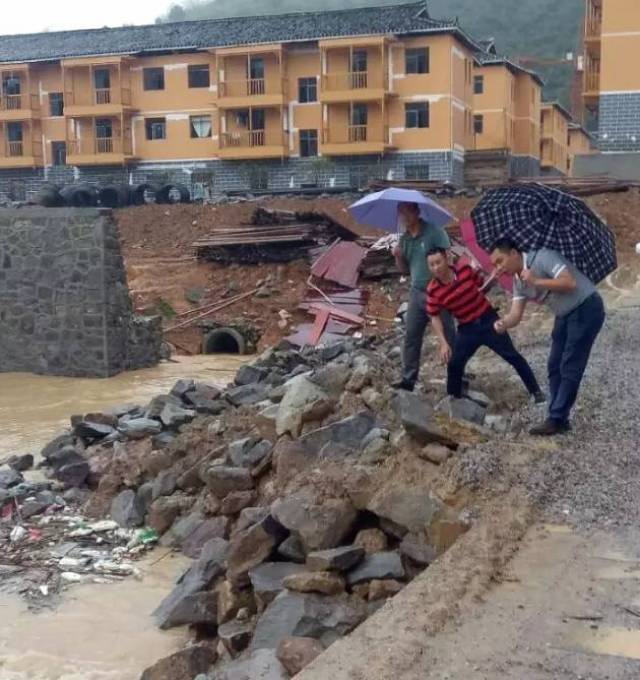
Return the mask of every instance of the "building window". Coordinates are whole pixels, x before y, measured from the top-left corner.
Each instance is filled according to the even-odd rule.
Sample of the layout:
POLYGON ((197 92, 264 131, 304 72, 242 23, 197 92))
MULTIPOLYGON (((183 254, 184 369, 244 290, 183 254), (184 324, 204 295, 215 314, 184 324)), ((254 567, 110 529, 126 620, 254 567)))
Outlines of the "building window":
POLYGON ((50 115, 53 117, 60 117, 64 115, 64 104, 63 93, 49 93, 50 115))
POLYGON ((113 137, 113 133, 112 120, 107 118, 103 119, 96 119, 95 126, 96 138, 101 139, 109 139, 113 137))
POLYGON ((474 78, 474 93, 479 95, 484 93, 484 75, 475 75, 474 78))
POLYGON ((212 134, 212 120, 210 115, 203 116, 190 116, 190 134, 191 138, 210 138, 212 134))
POLYGON ((145 120, 146 140, 162 140, 166 139, 166 118, 150 118, 145 120))
POLYGON ((410 103, 405 105, 405 128, 429 128, 429 102, 420 102, 418 103, 410 103))
POLYGON ((202 65, 188 65, 188 88, 209 88, 210 84, 210 74, 209 65, 206 64, 202 65))
POLYGON ((300 130, 300 155, 303 157, 311 157, 318 156, 318 130, 300 130))
POLYGON ((473 115, 473 129, 475 134, 483 134, 484 119, 482 115, 473 115))
POLYGON ((9 96, 16 96, 21 94, 21 82, 19 76, 9 75, 4 75, 2 83, 2 94, 9 96))
POLYGON ((51 143, 52 157, 52 164, 55 166, 62 166, 66 165, 66 143, 59 141, 54 141, 51 143))
POLYGON ((110 81, 110 73, 109 69, 102 68, 94 70, 94 86, 96 90, 109 90, 111 86, 110 81))
POLYGON ((143 68, 144 90, 147 91, 155 91, 164 90, 165 88, 164 68, 160 67, 160 68, 143 68))
POLYGON ((309 103, 317 101, 317 81, 315 77, 299 78, 299 95, 298 99, 299 103, 309 103))
POLYGON ((6 128, 7 140, 11 143, 23 142, 23 129, 22 122, 8 122, 6 128))
POLYGON ((429 73, 430 67, 430 56, 429 47, 417 48, 406 49, 405 54, 405 70, 406 74, 425 74, 429 73))
POLYGON ((405 177, 406 180, 429 180, 429 164, 414 164, 406 165, 404 169, 405 177))
POLYGON ((361 49, 359 50, 354 50, 352 56, 351 64, 351 68, 352 72, 359 73, 366 72, 367 70, 368 58, 367 51, 361 49))

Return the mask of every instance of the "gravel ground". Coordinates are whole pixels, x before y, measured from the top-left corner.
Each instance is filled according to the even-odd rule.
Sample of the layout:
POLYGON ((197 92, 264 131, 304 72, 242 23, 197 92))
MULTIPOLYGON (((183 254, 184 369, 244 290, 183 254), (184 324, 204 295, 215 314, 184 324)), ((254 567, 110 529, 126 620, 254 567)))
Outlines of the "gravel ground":
MULTIPOLYGON (((573 432, 551 439, 530 438, 526 433, 527 428, 542 419, 545 413, 541 407, 527 406, 518 410, 512 418, 522 427, 518 434, 507 435, 498 449, 495 441, 469 450, 461 456, 459 475, 466 483, 474 479, 480 488, 492 477, 501 485, 521 484, 542 511, 544 520, 566 522, 581 528, 620 528, 637 526, 640 520, 640 477, 638 464, 640 436, 640 385, 636 344, 640 333, 640 315, 637 308, 610 311, 605 325, 595 345, 572 417, 573 432), (514 462, 514 451, 524 451, 527 459, 514 462)), ((540 331, 525 344, 518 343, 521 350, 531 363, 542 384, 546 386, 546 361, 549 349, 549 335, 540 331)), ((482 383, 484 375, 480 374, 477 381, 482 383)))

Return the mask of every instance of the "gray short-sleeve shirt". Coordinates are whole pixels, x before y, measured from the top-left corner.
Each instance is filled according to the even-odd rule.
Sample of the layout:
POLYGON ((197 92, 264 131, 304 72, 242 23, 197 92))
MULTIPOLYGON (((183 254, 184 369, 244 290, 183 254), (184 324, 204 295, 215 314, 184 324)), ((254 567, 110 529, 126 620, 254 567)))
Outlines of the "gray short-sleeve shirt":
POLYGON ((550 249, 542 249, 523 254, 525 267, 533 272, 537 278, 556 279, 563 271, 568 270, 576 281, 577 285, 574 291, 567 293, 559 293, 528 286, 516 275, 514 283, 514 300, 522 299, 544 302, 556 316, 565 316, 581 305, 588 298, 597 291, 595 285, 571 263, 558 252, 550 249))

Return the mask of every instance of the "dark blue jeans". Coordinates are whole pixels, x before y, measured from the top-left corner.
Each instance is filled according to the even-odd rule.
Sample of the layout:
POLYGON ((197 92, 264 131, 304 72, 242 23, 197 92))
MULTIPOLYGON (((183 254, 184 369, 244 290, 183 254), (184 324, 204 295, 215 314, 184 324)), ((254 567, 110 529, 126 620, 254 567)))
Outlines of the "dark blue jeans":
MULTIPOLYGON (((419 375, 421 354, 425 332, 429 323, 430 318, 426 311, 427 299, 426 291, 418 289, 411 288, 408 307, 406 315, 406 324, 404 347, 402 381, 414 387, 419 375)), ((451 315, 447 312, 441 315, 448 342, 453 346, 455 335, 455 324, 451 315)))
POLYGON ((463 377, 465 368, 468 362, 482 345, 489 348, 513 367, 520 377, 529 393, 534 394, 540 390, 538 383, 531 368, 525 359, 516 349, 508 333, 500 334, 495 331, 494 324, 499 317, 496 312, 491 310, 474 322, 463 324, 459 324, 451 359, 448 366, 447 393, 454 397, 462 396, 463 377))
POLYGON ((576 401, 579 389, 593 345, 603 325, 606 316, 603 301, 598 293, 594 293, 577 308, 565 316, 556 318, 552 336, 552 345, 548 363, 548 373, 550 392, 549 419, 563 424, 568 422, 571 410, 576 401))

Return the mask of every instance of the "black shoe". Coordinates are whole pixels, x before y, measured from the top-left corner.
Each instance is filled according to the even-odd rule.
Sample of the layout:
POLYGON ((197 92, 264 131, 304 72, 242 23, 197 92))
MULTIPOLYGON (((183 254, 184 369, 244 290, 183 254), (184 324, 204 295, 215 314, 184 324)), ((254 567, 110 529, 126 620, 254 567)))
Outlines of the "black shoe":
POLYGON ((568 422, 564 423, 549 419, 548 419, 540 425, 534 427, 529 430, 529 434, 533 436, 552 436, 568 432, 572 428, 568 422))
POLYGON ((404 380, 400 380, 392 383, 391 386, 394 389, 398 390, 402 390, 410 392, 414 392, 414 385, 404 380))
POLYGON ((535 404, 542 404, 546 402, 547 398, 545 394, 540 390, 538 390, 538 391, 532 394, 535 404))

